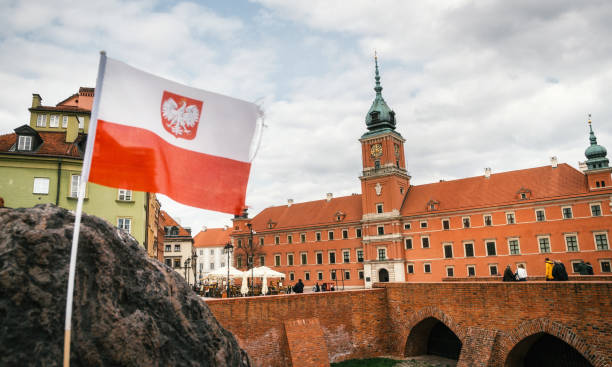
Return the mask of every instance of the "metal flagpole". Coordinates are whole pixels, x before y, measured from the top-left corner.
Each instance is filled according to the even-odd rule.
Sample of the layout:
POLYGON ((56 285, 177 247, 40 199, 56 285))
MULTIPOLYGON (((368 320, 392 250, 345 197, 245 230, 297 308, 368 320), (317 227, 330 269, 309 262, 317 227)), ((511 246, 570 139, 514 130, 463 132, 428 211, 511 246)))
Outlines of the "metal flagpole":
POLYGON ((77 206, 75 216, 70 262, 66 306, 64 344, 64 352, 63 367, 70 367, 71 324, 76 263, 78 243, 83 203, 90 169, 97 124, 98 108, 102 87, 106 63, 106 53, 101 50, 98 72, 94 94, 94 99, 88 132, 87 143, 79 185, 77 206))

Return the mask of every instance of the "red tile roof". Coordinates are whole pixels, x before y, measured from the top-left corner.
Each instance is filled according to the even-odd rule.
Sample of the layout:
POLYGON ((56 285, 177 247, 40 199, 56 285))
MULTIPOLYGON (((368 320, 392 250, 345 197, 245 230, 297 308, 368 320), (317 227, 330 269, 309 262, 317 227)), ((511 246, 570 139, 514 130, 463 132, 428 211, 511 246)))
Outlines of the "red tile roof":
POLYGON ((191 239, 191 234, 184 228, 166 212, 162 210, 160 211, 161 217, 161 222, 164 227, 171 227, 175 226, 179 228, 178 236, 172 236, 168 234, 165 234, 165 238, 182 237, 180 236, 186 237, 190 237, 191 239))
POLYGON ((9 152, 9 149, 16 143, 16 134, 14 133, 3 135, 0 136, 0 153, 6 153, 25 155, 65 156, 67 157, 82 158, 77 145, 86 135, 82 134, 72 143, 68 143, 64 140, 66 136, 65 132, 46 132, 38 131, 38 133, 43 141, 43 142, 38 149, 30 152, 9 152))
POLYGON ((588 189, 586 175, 566 164, 560 164, 555 168, 548 166, 492 174, 489 179, 481 176, 422 185, 412 186, 408 192, 401 210, 402 216, 428 213, 427 204, 430 200, 439 201, 439 206, 437 212, 441 211, 494 206, 522 202, 526 201, 519 198, 519 190, 524 189, 530 190, 531 196, 529 200, 559 197, 587 193, 588 189))
POLYGON ((194 247, 217 247, 226 245, 230 240, 230 234, 231 230, 222 228, 210 228, 204 231, 200 231, 194 238, 194 247))
POLYGON ((345 222, 353 222, 360 221, 362 217, 362 210, 361 195, 354 194, 350 196, 332 198, 328 203, 327 199, 293 204, 290 206, 284 205, 265 209, 253 218, 251 222, 255 231, 265 230, 269 229, 269 221, 273 223, 273 229, 283 229, 297 227, 325 225, 329 225, 345 222), (339 223, 336 219, 337 214, 343 215, 343 220, 339 223))

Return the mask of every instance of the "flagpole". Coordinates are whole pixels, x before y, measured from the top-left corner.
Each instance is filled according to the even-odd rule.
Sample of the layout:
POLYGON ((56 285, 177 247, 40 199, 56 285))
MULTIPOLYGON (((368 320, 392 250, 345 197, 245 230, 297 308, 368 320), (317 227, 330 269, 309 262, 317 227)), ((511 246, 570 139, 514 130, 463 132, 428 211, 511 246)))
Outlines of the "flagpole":
POLYGON ((98 72, 94 94, 94 98, 88 131, 88 135, 82 170, 79 185, 77 206, 76 209, 70 260, 69 274, 67 291, 64 340, 64 350, 63 367, 70 367, 71 323, 75 277, 78 243, 83 204, 91 163, 97 123, 98 109, 99 102, 102 90, 102 85, 106 64, 106 53, 101 51, 100 56, 98 72))

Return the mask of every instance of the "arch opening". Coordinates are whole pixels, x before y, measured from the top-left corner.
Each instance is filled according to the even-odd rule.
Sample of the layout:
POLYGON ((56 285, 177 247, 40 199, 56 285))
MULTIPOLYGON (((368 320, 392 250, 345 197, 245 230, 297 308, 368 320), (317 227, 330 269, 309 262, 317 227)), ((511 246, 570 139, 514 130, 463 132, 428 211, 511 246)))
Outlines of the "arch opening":
POLYGON ((389 282, 389 274, 387 270, 383 268, 384 269, 380 269, 378 273, 378 278, 379 282, 389 282))
POLYGON ((410 332, 406 343, 405 356, 434 355, 456 360, 458 360, 461 353, 462 343, 455 333, 443 323, 434 317, 428 317, 414 326, 410 332))
POLYGON ((573 347, 564 341, 548 333, 541 332, 529 336, 520 341, 509 353, 505 363, 505 367, 517 367, 521 366, 530 367, 546 367, 550 366, 559 367, 592 367, 593 365, 579 352, 573 347))

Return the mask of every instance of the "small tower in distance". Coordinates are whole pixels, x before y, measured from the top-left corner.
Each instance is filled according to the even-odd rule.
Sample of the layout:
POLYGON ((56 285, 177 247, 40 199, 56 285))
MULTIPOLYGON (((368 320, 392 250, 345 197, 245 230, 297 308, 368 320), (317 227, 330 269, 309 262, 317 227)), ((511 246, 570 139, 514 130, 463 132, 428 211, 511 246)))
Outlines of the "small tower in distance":
POLYGON ((598 144, 596 137, 593 131, 590 113, 588 122, 590 133, 590 146, 585 151, 587 169, 585 173, 587 176, 588 185, 590 190, 595 190, 608 187, 611 185, 611 175, 612 169, 609 165, 609 161, 607 157, 607 152, 606 148, 598 144))

